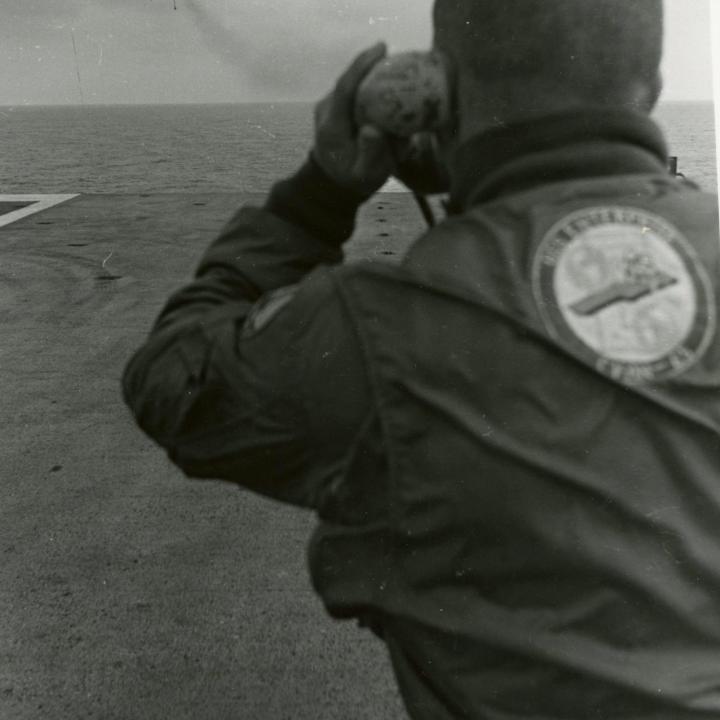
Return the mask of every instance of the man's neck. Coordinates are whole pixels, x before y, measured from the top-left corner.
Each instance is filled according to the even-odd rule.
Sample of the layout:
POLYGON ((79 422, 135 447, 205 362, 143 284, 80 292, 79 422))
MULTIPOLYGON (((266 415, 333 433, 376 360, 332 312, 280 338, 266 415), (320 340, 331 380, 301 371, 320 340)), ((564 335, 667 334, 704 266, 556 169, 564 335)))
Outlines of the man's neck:
MULTIPOLYGON (((535 90, 531 93, 513 92, 507 91, 504 97, 498 96, 494 98, 482 97, 472 92, 466 92, 460 95, 461 99, 458 109, 458 121, 455 138, 455 145, 460 146, 468 140, 489 131, 514 126, 527 125, 545 118, 565 114, 575 114, 588 108, 588 100, 559 95, 557 89, 548 88, 546 92, 535 90)), ((650 116, 653 106, 647 89, 639 87, 621 102, 607 104, 598 102, 593 108, 600 112, 630 112, 650 116)))

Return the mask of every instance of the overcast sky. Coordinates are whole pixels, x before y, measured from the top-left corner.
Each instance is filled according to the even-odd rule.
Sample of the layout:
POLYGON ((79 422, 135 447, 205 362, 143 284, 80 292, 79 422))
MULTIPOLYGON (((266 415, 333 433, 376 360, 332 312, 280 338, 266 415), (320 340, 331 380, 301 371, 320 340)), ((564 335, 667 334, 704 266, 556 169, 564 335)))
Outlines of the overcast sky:
MULTIPOLYGON (((379 39, 387 39, 393 49, 421 48, 429 46, 431 0, 0 0, 2 19, 0 23, 0 105, 102 103, 227 102, 312 99, 322 95, 355 51, 379 39)), ((712 79, 709 0, 665 0, 668 10, 664 99, 711 99, 712 79)))

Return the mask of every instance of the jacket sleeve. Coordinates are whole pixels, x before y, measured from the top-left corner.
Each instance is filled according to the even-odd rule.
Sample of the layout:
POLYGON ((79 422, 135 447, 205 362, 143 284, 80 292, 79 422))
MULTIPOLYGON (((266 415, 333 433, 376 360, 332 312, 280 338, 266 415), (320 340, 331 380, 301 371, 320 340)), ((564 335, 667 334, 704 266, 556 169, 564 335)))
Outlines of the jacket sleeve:
POLYGON ((342 243, 352 234, 356 212, 363 199, 337 188, 311 160, 296 176, 275 186, 264 208, 242 207, 203 256, 193 282, 175 293, 166 304, 146 341, 129 362, 123 377, 124 397, 141 428, 167 451, 172 461, 191 477, 224 479, 292 504, 314 507, 365 414, 364 374, 355 340, 327 269, 314 269, 342 261, 342 243), (328 437, 319 443, 313 436, 317 412, 327 415, 328 437), (342 383, 343 403, 323 405, 323 398, 330 399, 333 383, 342 383))

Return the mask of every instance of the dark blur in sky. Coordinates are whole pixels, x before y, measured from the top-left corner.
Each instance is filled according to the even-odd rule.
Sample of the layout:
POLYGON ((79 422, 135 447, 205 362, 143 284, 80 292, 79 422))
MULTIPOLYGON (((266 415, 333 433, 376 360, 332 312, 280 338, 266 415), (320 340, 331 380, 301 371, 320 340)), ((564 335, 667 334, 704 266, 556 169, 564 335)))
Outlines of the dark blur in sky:
MULTIPOLYGON (((0 0, 0 105, 102 103, 243 102, 285 100, 312 100, 324 94, 355 52, 379 39, 386 39, 393 49, 429 47, 431 0, 0 0)), ((712 69, 709 0, 666 0, 668 14, 665 70, 665 100, 706 99, 712 98, 712 69)))

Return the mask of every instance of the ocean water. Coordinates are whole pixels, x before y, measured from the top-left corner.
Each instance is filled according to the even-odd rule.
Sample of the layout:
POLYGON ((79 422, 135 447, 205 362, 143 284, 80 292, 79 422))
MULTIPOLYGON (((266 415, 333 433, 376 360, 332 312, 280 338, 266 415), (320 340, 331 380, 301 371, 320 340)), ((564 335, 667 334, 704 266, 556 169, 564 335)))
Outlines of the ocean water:
MULTIPOLYGON (((294 171, 309 152, 312 134, 312 104, 285 103, 281 104, 227 105, 43 107, 0 107, 0 193, 155 193, 228 191, 232 192, 267 191, 274 181, 294 171)), ((717 192, 714 110, 712 103, 665 103, 657 110, 655 118, 665 132, 672 154, 679 157, 679 170, 710 192, 717 192)))

